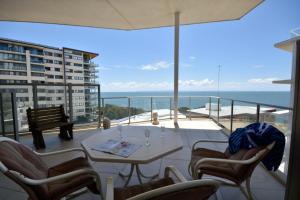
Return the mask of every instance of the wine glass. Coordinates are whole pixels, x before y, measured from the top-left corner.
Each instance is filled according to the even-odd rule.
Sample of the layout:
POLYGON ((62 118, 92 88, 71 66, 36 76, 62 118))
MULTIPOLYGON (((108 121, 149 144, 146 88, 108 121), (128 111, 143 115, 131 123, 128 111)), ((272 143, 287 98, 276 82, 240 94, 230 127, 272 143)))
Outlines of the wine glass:
POLYGON ((150 133, 150 132, 149 128, 146 128, 144 132, 146 139, 146 143, 144 144, 148 147, 151 145, 149 141, 150 133))
POLYGON ((164 137, 165 133, 165 126, 162 122, 161 127, 161 133, 160 137, 164 137))
POLYGON ((120 139, 121 141, 123 139, 122 132, 122 125, 119 123, 117 127, 118 131, 119 131, 120 139))

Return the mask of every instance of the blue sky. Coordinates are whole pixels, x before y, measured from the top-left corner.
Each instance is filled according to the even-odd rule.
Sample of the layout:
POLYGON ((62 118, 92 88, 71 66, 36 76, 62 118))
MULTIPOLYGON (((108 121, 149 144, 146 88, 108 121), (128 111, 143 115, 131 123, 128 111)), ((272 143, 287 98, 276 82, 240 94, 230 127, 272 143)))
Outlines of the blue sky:
MULTIPOLYGON (((296 0, 274 0, 266 1, 239 21, 222 22, 185 26, 181 26, 180 35, 180 91, 211 91, 217 89, 217 83, 218 65, 221 65, 220 90, 255 91, 268 90, 272 91, 283 90, 289 90, 289 86, 271 84, 272 80, 290 78, 292 57, 289 53, 274 48, 274 44, 290 37, 290 30, 300 26, 300 2, 296 0)), ((0 22, 0 37, 10 38, 59 47, 68 47, 95 52, 101 55, 93 61, 99 64, 99 81, 102 85, 102 91, 136 91, 173 90, 173 67, 174 27, 129 31, 113 30, 57 25, 8 22, 0 22)))

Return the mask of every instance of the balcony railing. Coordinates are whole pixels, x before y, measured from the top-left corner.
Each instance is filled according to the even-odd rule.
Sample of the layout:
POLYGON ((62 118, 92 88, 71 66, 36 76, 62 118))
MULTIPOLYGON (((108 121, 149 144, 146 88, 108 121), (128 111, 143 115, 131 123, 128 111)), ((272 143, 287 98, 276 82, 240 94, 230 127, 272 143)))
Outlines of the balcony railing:
POLYGON ((100 126, 100 90, 100 84, 77 84, 49 83, 29 83, 25 84, 5 83, 0 85, 0 109, 1 113, 0 118, 0 131, 4 135, 13 133, 16 135, 24 133, 28 131, 28 126, 27 121, 26 110, 28 107, 37 108, 64 105, 65 110, 71 121, 73 121, 76 125, 89 124, 93 123, 96 127, 100 126), (92 96, 95 98, 85 100, 85 91, 91 91, 86 95, 92 96), (29 91, 25 93, 21 91, 24 90, 29 91), (12 94, 15 98, 10 98, 12 94), (12 114, 15 112, 17 117, 12 114))
MULTIPOLYGON (((1 113, 0 118, 0 125, 2 133, 9 132, 18 132, 27 131, 27 125, 26 110, 29 106, 36 108, 63 104, 70 118, 76 125, 80 124, 93 123, 97 127, 101 127, 101 121, 107 116, 113 125, 120 123, 125 124, 129 124, 143 122, 149 122, 153 120, 153 113, 157 112, 159 121, 174 119, 173 101, 173 97, 169 96, 145 96, 123 97, 100 97, 100 85, 96 84, 41 84, 33 83, 31 84, 9 84, 1 85, 3 89, 0 88, 0 109, 1 113), (25 93, 21 93, 22 89, 19 88, 26 88, 32 96, 27 97, 25 93), (50 90, 47 94, 47 99, 43 101, 40 97, 46 95, 40 91, 50 90), (6 89, 17 86, 19 89, 6 89), (87 92, 86 88, 90 89, 91 92, 87 92), (52 98, 50 102, 48 98, 52 98), (95 89, 90 88, 95 87, 95 89)), ((233 132, 236 128, 240 128, 254 122, 266 122, 275 126, 285 134, 289 138, 290 134, 290 123, 292 115, 292 108, 283 106, 261 103, 209 96, 179 96, 179 112, 178 119, 185 119, 189 120, 203 118, 208 118, 213 120, 229 134, 233 132)), ((288 149, 286 150, 285 156, 280 170, 285 173, 287 171, 288 149)), ((288 143, 291 139, 286 139, 288 143)))

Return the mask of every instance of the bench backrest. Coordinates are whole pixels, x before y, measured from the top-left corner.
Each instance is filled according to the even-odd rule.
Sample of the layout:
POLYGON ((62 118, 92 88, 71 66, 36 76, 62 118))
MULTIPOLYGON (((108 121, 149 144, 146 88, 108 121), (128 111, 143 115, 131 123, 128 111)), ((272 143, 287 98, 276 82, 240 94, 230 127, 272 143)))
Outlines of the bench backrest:
POLYGON ((27 115, 29 127, 29 130, 32 130, 32 128, 40 128, 48 126, 51 124, 54 125, 59 122, 66 122, 66 115, 65 115, 63 106, 62 105, 57 107, 41 108, 33 109, 29 107, 27 110, 27 115))

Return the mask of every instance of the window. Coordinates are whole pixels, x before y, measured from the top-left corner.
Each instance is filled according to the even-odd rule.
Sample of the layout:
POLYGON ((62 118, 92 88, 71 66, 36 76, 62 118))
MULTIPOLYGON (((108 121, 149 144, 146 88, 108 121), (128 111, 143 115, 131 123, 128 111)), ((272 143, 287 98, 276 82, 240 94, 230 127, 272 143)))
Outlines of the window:
POLYGON ((27 76, 27 72, 23 72, 13 71, 0 71, 0 75, 8 75, 23 76, 27 76))
POLYGON ((31 56, 30 58, 31 62, 36 63, 43 63, 44 62, 43 58, 31 56))
POLYGON ((54 60, 53 63, 56 64, 62 64, 62 61, 54 60))
POLYGON ((70 62, 66 62, 66 66, 67 65, 71 66, 71 63, 70 62))
POLYGON ((72 80, 72 76, 68 76, 67 79, 72 80))
POLYGON ((25 51, 23 46, 16 45, 14 44, 0 43, 0 50, 8 51, 19 52, 24 53, 25 51))
POLYGON ((64 90, 57 90, 57 93, 64 93, 64 90))
POLYGON ((74 70, 74 73, 83 73, 83 71, 79 70, 74 70))
POLYGON ((74 66, 81 67, 82 67, 82 64, 76 63, 74 63, 74 66))
POLYGON ((73 56, 73 59, 78 60, 83 60, 83 58, 78 56, 73 56))
POLYGON ((40 55, 44 55, 43 50, 35 48, 29 47, 25 47, 25 50, 29 50, 30 52, 30 54, 40 55))
POLYGON ((53 53, 52 52, 44 51, 44 55, 49 56, 53 56, 53 53))
POLYGON ((31 70, 33 71, 37 71, 44 72, 45 71, 45 67, 42 65, 31 65, 31 70))
POLYGON ((19 70, 26 71, 27 69, 27 67, 25 63, 20 63, 4 62, 0 61, 0 69, 11 70, 19 70))
POLYGON ((83 80, 83 77, 74 76, 74 80, 83 80))
POLYGON ((55 79, 63 79, 63 76, 59 75, 55 75, 55 79))
POLYGON ((73 49, 72 54, 80 56, 82 55, 82 52, 74 50, 73 49))
POLYGON ((46 77, 50 79, 54 79, 54 75, 46 75, 46 77))
POLYGON ((62 57, 62 54, 58 53, 54 53, 54 56, 57 57, 62 57))
POLYGON ((45 67, 46 72, 47 71, 51 71, 51 68, 49 67, 45 67))
POLYGON ((0 59, 5 60, 10 60, 21 61, 25 61, 26 59, 25 55, 20 55, 8 53, 0 53, 0 59))
POLYGON ((44 77, 45 76, 44 73, 41 73, 31 72, 31 76, 44 77))
POLYGON ((53 60, 45 59, 44 60, 45 63, 49 63, 53 64, 53 60))
POLYGON ((62 100, 62 97, 56 97, 56 100, 62 100))
POLYGON ((55 71, 60 72, 60 68, 55 68, 55 71))

